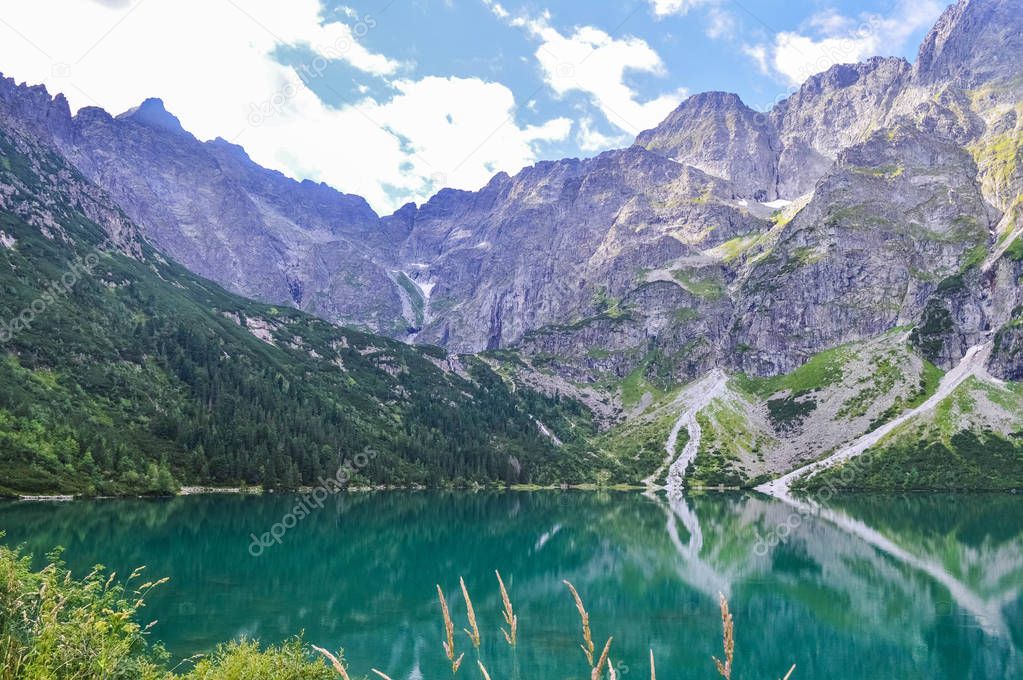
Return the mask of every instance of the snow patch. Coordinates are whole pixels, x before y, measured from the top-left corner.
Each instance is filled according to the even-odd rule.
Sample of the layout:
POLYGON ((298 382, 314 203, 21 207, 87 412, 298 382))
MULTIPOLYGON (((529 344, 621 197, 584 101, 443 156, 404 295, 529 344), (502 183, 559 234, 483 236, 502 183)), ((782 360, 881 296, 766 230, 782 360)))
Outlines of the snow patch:
POLYGON ((414 282, 419 289, 425 302, 428 303, 432 292, 436 284, 435 282, 430 282, 424 281, 422 282, 414 282))
POLYGON ((777 210, 787 207, 794 202, 789 200, 783 199, 777 199, 777 200, 761 203, 766 207, 777 210))

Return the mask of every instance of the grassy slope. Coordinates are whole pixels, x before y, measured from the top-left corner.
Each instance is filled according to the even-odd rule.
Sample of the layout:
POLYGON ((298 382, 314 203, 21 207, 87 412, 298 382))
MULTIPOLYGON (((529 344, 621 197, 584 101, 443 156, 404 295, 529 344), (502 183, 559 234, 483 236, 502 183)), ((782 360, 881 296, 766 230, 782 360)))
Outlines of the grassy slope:
POLYGON ((799 488, 812 491, 829 487, 834 489, 917 490, 1000 490, 1023 489, 1023 387, 1018 384, 994 385, 972 377, 940 403, 934 412, 914 419, 897 429, 877 446, 849 463, 823 472, 800 484, 799 488))
MULTIPOLYGON (((943 372, 919 356, 905 340, 905 331, 897 330, 875 339, 822 352, 789 374, 762 379, 737 374, 730 380, 727 393, 709 404, 698 416, 702 434, 699 452, 688 474, 690 486, 752 486, 790 470, 794 465, 818 458, 848 440, 872 430, 923 402, 935 392, 943 372)), ((643 414, 621 423, 594 442, 594 448, 621 462, 631 479, 642 479, 663 463, 665 439, 680 412, 671 405, 677 390, 661 395, 643 414)), ((683 431, 678 447, 684 446, 686 439, 683 431)))

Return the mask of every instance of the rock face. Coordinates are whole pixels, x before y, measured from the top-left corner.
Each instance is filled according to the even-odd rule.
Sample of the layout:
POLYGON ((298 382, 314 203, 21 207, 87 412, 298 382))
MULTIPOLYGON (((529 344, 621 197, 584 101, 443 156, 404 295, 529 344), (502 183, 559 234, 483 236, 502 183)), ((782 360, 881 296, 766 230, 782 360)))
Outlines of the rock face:
POLYGON ((771 122, 778 131, 779 144, 778 167, 778 192, 780 197, 796 197, 813 190, 815 184, 830 168, 842 150, 864 141, 881 126, 896 97, 904 88, 911 65, 901 59, 874 58, 862 64, 838 65, 821 74, 811 77, 797 92, 777 106, 771 113, 771 122))
POLYGON ((968 154, 953 144, 923 134, 913 127, 899 127, 876 133, 868 141, 845 150, 830 173, 820 181, 809 204, 784 228, 773 251, 752 269, 741 290, 734 338, 741 368, 756 374, 787 372, 826 347, 875 336, 894 327, 913 324, 940 281, 960 273, 974 249, 985 249, 990 228, 982 195, 975 182, 976 168, 968 154))
POLYGON ((946 11, 926 38, 921 48, 914 70, 915 79, 924 85, 952 85, 966 90, 991 85, 1010 85, 1018 91, 1021 85, 1021 67, 1023 63, 1023 33, 1020 29, 1020 5, 1010 0, 961 0, 946 11))
POLYGON ((582 161, 571 160, 539 164, 511 178, 501 174, 479 193, 443 191, 418 210, 401 256, 408 262, 425 263, 412 276, 431 287, 426 326, 419 340, 444 343, 462 350, 502 347, 517 341, 531 330, 597 315, 646 282, 649 271, 679 269, 671 264, 736 236, 763 230, 764 222, 725 202, 731 193, 727 183, 636 146, 582 161))
POLYGON ((1023 381, 1023 325, 1017 322, 1002 328, 995 337, 994 352, 989 367, 990 372, 996 377, 1004 380, 1023 381))
POLYGON ((385 245, 401 238, 394 223, 383 224, 363 198, 344 194, 322 184, 298 182, 254 164, 241 148, 220 140, 202 143, 185 130, 159 99, 152 99, 115 118, 99 108, 84 108, 73 118, 62 96, 51 100, 42 88, 20 88, 9 80, 0 80, 0 112, 55 147, 92 181, 103 187, 135 222, 142 225, 150 241, 191 270, 241 294, 267 302, 292 305, 336 322, 347 321, 388 335, 403 331, 401 299, 382 254, 388 252, 385 245))
MULTIPOLYGON (((917 326, 916 340, 940 365, 953 365, 975 341, 1013 322, 1021 299, 1006 247, 1023 233, 1023 100, 1023 17, 1015 0, 962 0, 948 9, 923 43, 916 64, 888 57, 834 67, 809 79, 795 94, 764 113, 752 110, 735 95, 709 92, 688 98, 660 125, 637 136, 635 145, 589 159, 542 162, 513 176, 498 174, 479 192, 444 190, 425 203, 379 218, 362 199, 258 167, 240 148, 223 141, 199 142, 155 99, 115 118, 95 108, 71 116, 65 98, 0 79, 0 122, 32 131, 108 192, 158 247, 192 269, 240 293, 270 302, 293 305, 331 320, 418 343, 436 343, 464 353, 515 346, 580 382, 622 377, 640 368, 670 383, 691 378, 716 365, 763 375, 790 370, 821 350, 904 326, 917 326)), ((1003 331, 1005 352, 992 354, 1007 376, 1014 329, 1003 331)))
POLYGON ((734 192, 740 197, 763 202, 778 199, 778 158, 781 147, 775 127, 766 115, 750 109, 733 93, 713 92, 692 96, 675 110, 657 128, 641 133, 636 140, 637 145, 731 182, 734 192))
POLYGON ((737 196, 762 202, 795 198, 808 192, 833 164, 840 151, 862 141, 882 125, 896 98, 907 82, 912 67, 904 60, 875 58, 861 64, 838 65, 810 78, 797 92, 767 112, 756 112, 745 105, 735 94, 709 93, 696 95, 687 100, 656 128, 642 133, 637 137, 636 144, 731 182, 737 196))

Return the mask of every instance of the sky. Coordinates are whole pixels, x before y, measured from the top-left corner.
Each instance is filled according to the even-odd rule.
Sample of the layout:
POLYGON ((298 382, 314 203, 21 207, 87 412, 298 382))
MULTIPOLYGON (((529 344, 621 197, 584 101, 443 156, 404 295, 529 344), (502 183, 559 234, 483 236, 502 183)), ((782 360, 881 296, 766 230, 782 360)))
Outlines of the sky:
POLYGON ((201 140, 221 138, 243 146, 256 162, 296 178, 326 182, 342 191, 363 196, 384 215, 411 201, 421 203, 443 187, 477 190, 500 170, 511 174, 539 160, 589 156, 630 144, 640 131, 653 127, 689 95, 710 90, 736 91, 751 108, 764 111, 789 95, 809 76, 838 63, 856 62, 876 55, 914 58, 921 41, 948 3, 941 0, 433 0, 4 0, 0 16, 0 72, 20 82, 45 84, 52 95, 63 91, 74 110, 97 105, 116 115, 156 96, 201 140))

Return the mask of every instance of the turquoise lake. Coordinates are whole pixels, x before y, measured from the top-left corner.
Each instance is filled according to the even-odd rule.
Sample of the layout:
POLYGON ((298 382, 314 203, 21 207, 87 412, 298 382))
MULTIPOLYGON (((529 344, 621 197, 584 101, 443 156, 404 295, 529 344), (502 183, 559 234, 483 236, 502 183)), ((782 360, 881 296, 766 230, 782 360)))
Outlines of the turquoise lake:
POLYGON ((788 505, 751 493, 702 493, 671 501, 633 492, 392 492, 340 494, 296 523, 268 548, 252 548, 253 538, 269 531, 291 511, 298 497, 276 495, 0 504, 0 524, 6 544, 22 544, 39 559, 58 545, 77 575, 98 562, 123 574, 143 564, 149 577, 171 577, 150 599, 144 615, 176 660, 209 650, 219 642, 242 636, 273 643, 303 632, 306 642, 345 651, 354 677, 377 667, 396 680, 451 677, 441 645, 443 628, 434 585, 441 584, 453 610, 457 648, 467 656, 458 678, 479 678, 475 653, 461 628, 468 625, 457 579, 465 577, 483 634, 479 654, 495 679, 588 678, 577 611, 562 580, 574 582, 589 610, 598 647, 613 634, 612 658, 622 679, 649 677, 648 650, 653 648, 660 680, 716 677, 710 656, 722 654, 718 593, 728 596, 736 622, 735 679, 780 678, 795 663, 794 680, 889 678, 962 679, 1023 678, 1023 495, 851 495, 832 500, 827 518, 796 516, 788 505), (519 618, 519 641, 514 651, 505 643, 495 568, 502 572, 519 618))

